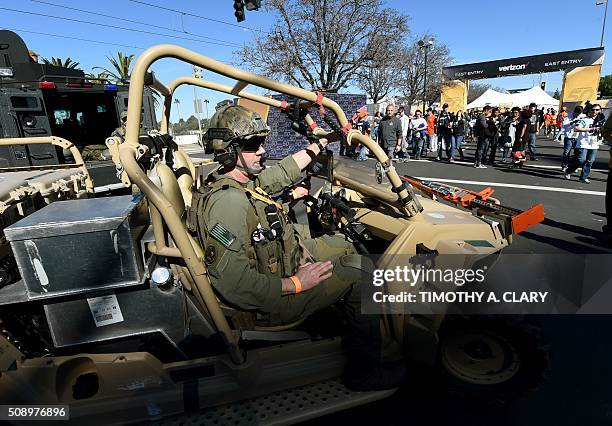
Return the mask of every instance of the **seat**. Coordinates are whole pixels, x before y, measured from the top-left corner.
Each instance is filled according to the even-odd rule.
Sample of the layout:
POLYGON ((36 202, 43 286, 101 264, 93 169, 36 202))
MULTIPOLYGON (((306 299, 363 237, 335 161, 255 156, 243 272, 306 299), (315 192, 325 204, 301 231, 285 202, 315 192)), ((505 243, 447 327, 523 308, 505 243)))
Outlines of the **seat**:
MULTIPOLYGON (((191 188, 186 189, 180 185, 174 171, 165 164, 160 162, 155 166, 154 173, 151 177, 154 182, 157 180, 158 185, 166 197, 172 205, 175 211, 185 225, 185 214, 186 208, 185 197, 189 197, 189 201, 191 201, 191 188)), ((190 241, 199 259, 203 259, 204 253, 198 241, 189 233, 190 241)), ((183 174, 180 178, 184 185, 189 181, 194 182, 191 178, 191 174, 187 175, 183 174)))

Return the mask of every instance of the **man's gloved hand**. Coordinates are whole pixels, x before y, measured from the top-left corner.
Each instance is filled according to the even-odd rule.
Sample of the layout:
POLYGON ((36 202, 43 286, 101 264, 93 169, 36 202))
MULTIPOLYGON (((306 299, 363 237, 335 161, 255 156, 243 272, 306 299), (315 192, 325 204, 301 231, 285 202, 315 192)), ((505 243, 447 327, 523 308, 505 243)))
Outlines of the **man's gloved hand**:
POLYGON ((305 182, 301 182, 301 183, 292 188, 290 192, 291 196, 293 200, 297 200, 307 196, 308 195, 310 190, 310 186, 309 184, 305 182))

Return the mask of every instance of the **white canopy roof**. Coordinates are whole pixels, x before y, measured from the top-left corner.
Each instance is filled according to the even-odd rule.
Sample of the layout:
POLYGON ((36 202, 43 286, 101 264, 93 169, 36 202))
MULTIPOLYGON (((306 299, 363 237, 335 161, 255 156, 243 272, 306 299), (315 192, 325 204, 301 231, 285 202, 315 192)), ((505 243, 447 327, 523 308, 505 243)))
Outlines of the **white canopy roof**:
POLYGON ((496 106, 508 103, 511 95, 506 93, 502 93, 491 89, 487 89, 483 94, 466 106, 468 109, 477 108, 481 108, 487 105, 496 106))
POLYGON ((557 109, 559 105, 559 101, 548 94, 538 86, 536 86, 525 91, 513 94, 513 106, 518 106, 520 107, 529 105, 531 102, 535 102, 539 108, 553 108, 557 109))
POLYGON ((549 95, 538 86, 535 86, 525 91, 513 94, 499 92, 488 88, 483 94, 471 103, 467 105, 467 109, 477 108, 481 108, 487 105, 496 106, 516 106, 521 107, 529 105, 531 102, 535 102, 539 108, 557 108, 559 104, 558 100, 549 95))

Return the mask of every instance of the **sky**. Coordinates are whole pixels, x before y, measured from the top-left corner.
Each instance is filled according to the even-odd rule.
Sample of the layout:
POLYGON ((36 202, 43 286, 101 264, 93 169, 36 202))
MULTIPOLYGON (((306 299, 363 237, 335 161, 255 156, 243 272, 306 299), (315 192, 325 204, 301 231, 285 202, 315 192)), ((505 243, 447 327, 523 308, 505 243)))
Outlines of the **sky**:
MULTIPOLYGON (((156 0, 107 0, 103 3, 74 0, 25 0, 10 2, 2 0, 0 4, 0 28, 13 30, 21 36, 29 47, 44 57, 73 58, 87 73, 95 66, 110 67, 106 55, 115 56, 117 51, 138 56, 145 49, 155 44, 170 43, 179 45, 213 58, 240 67, 242 61, 234 53, 241 45, 250 41, 256 32, 269 30, 274 24, 274 15, 264 11, 246 12, 246 21, 236 24, 232 0, 175 0, 171 2, 156 0)), ((389 34, 393 37, 404 37, 408 45, 411 36, 429 33, 436 36, 436 41, 449 47, 453 60, 452 65, 594 47, 600 45, 604 6, 596 6, 596 0, 539 0, 507 2, 487 0, 439 0, 434 3, 390 0, 385 4, 409 16, 410 34, 389 34)), ((561 87, 562 72, 482 80, 477 81, 506 89, 528 88, 545 81, 549 93, 561 87)), ((153 69, 160 80, 167 83, 179 76, 192 75, 191 65, 171 59, 163 59, 153 64, 153 69)), ((180 99, 179 112, 173 107, 173 122, 179 115, 185 119, 194 112, 192 87, 182 86, 175 95, 180 99)), ((228 96, 198 88, 198 98, 209 100, 208 113, 213 114, 215 104, 228 96)), ((206 72, 203 78, 227 84, 234 84, 229 80, 206 72)), ((604 62, 602 75, 612 74, 612 66, 610 60, 604 62)), ((612 24, 608 22, 604 44, 610 41, 612 24)))

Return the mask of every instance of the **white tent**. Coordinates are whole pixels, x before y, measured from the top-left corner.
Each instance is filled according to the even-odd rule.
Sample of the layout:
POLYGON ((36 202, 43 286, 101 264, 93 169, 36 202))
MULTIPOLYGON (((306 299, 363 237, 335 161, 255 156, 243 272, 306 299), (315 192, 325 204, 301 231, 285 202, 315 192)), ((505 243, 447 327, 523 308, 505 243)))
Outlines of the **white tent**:
POLYGON ((535 102, 539 108, 558 108, 559 104, 558 100, 549 95, 538 86, 536 86, 525 91, 513 94, 503 93, 488 89, 479 97, 471 103, 467 105, 467 109, 477 108, 481 108, 486 105, 497 106, 501 105, 506 106, 514 106, 523 107, 528 105, 532 102, 535 102))
POLYGON ((506 104, 509 102, 511 95, 499 92, 492 89, 487 89, 483 94, 466 106, 468 109, 481 108, 487 105, 497 106, 501 104, 506 104))
POLYGON ((513 99, 513 106, 524 107, 522 106, 527 106, 532 102, 536 103, 538 108, 553 108, 558 109, 559 101, 548 94, 538 86, 535 86, 530 89, 512 95, 513 99))

